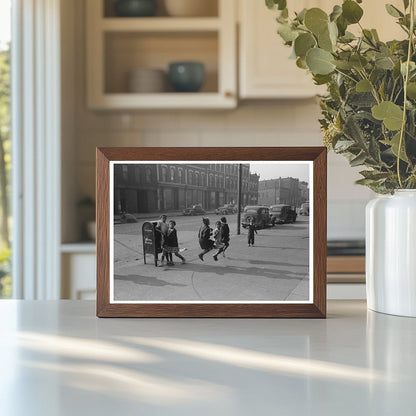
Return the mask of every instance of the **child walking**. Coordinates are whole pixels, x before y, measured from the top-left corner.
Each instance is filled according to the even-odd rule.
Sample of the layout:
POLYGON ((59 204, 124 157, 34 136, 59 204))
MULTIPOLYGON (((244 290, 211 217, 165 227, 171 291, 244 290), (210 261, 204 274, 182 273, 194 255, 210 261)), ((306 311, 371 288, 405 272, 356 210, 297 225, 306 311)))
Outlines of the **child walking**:
POLYGON ((254 223, 254 221, 252 218, 248 226, 248 245, 249 247, 254 246, 254 233, 258 234, 257 233, 254 223))
POLYGON ((230 231, 229 226, 228 226, 226 217, 222 217, 221 220, 221 234, 222 242, 224 245, 224 247, 222 251, 223 257, 225 257, 225 252, 228 247, 229 247, 230 239, 230 231))
POLYGON ((214 241, 214 246, 217 250, 218 249, 217 253, 213 255, 214 260, 218 262, 218 257, 217 257, 224 249, 224 244, 222 240, 222 225, 221 221, 216 221, 215 226, 216 224, 216 227, 213 233, 214 241))
POLYGON ((179 250, 177 234, 177 230, 175 229, 176 223, 174 220, 170 220, 168 224, 168 229, 164 238, 164 244, 163 248, 166 253, 167 261, 167 265, 174 265, 173 260, 172 253, 181 259, 183 265, 185 262, 185 258, 179 254, 179 250))

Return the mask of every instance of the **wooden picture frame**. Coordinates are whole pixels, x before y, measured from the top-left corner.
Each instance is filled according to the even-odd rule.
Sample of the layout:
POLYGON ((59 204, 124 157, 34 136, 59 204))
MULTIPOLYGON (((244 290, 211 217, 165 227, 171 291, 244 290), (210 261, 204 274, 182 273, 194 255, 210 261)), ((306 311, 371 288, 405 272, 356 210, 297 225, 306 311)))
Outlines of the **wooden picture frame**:
MULTIPOLYGON (((132 148, 97 148, 96 198, 97 202, 97 317, 106 317, 289 318, 326 318, 326 171, 327 149, 322 147, 156 148, 132 148), (206 215, 215 221, 214 203, 240 210, 249 202, 266 207, 270 193, 258 190, 274 186, 274 202, 284 202, 285 184, 297 183, 298 195, 307 193, 310 205, 309 217, 298 216, 292 224, 280 224, 280 217, 273 217, 267 208, 249 217, 250 207, 242 217, 234 213, 228 215, 232 235, 229 255, 214 262, 210 252, 201 263, 197 256, 198 232, 201 206, 192 207, 199 216, 191 217, 180 216, 176 211, 168 216, 177 219, 178 236, 186 235, 196 239, 188 242, 187 263, 163 268, 155 268, 152 259, 157 263, 158 253, 144 265, 142 244, 148 244, 152 253, 152 233, 159 233, 160 223, 151 223, 159 229, 148 226, 149 241, 139 235, 147 216, 138 214, 130 217, 122 205, 134 206, 133 211, 150 198, 154 202, 147 202, 153 217, 172 208, 183 207, 188 201, 203 200, 202 205, 210 205, 211 209, 206 215), (239 224, 256 228, 258 245, 247 247, 243 235, 235 234, 239 224), (122 247, 127 238, 130 244, 124 263, 115 258, 115 245, 122 247), (197 275, 201 286, 207 292, 195 300, 197 288, 190 288, 190 275, 197 275), (236 192, 240 182, 239 204, 226 204, 236 192), (147 195, 153 196, 144 198, 144 185, 125 186, 123 181, 139 184, 147 180, 147 195), (254 222, 269 215, 272 222, 259 226, 254 222), (308 172, 307 180, 302 180, 301 173, 290 176, 292 172, 308 172), (129 218, 139 223, 127 225, 129 218), (172 192, 168 186, 171 181, 172 192)), ((287 210, 299 209, 300 197, 287 210)), ((223 224, 217 224, 218 229, 223 230, 223 224)), ((165 241, 164 249, 170 248, 165 241)))

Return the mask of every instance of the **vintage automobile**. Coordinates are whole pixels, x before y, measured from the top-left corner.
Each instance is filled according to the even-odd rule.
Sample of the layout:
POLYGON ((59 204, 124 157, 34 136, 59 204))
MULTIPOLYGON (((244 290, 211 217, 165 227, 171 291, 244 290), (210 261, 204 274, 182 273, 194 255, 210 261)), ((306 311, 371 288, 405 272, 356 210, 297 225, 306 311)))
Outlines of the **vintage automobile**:
POLYGON ((289 205, 283 204, 274 205, 270 206, 270 216, 272 225, 279 224, 288 223, 292 223, 296 221, 297 215, 296 210, 289 205))
POLYGON ((302 204, 299 212, 300 215, 309 216, 309 202, 307 202, 302 204))
POLYGON ((192 207, 186 208, 182 211, 183 215, 188 216, 199 215, 203 215, 207 212, 202 208, 202 206, 198 204, 194 205, 192 207))
POLYGON ((256 205, 254 206, 245 206, 242 217, 242 224, 243 228, 246 228, 252 220, 256 228, 260 229, 261 228, 266 228, 271 226, 271 220, 270 215, 269 208, 265 206, 256 205))
POLYGON ((220 215, 222 215, 233 214, 237 212, 237 208, 232 204, 224 204, 223 206, 219 207, 215 210, 215 214, 220 215))

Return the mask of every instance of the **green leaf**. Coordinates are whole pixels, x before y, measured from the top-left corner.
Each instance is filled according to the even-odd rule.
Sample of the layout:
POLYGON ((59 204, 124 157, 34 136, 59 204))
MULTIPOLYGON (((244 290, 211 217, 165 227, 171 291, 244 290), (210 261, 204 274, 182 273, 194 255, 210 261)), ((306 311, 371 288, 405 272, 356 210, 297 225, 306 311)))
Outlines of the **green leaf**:
POLYGON ((393 57, 377 56, 375 60, 375 64, 378 68, 386 70, 393 70, 394 68, 395 63, 392 58, 393 57))
POLYGON ((416 82, 411 82, 407 84, 407 96, 408 98, 416 100, 416 82))
POLYGON ((314 74, 325 75, 331 73, 335 69, 335 65, 332 63, 333 59, 333 55, 329 52, 319 48, 313 48, 308 51, 306 55, 306 62, 310 71, 314 74))
POLYGON ((348 23, 345 18, 341 15, 342 16, 339 16, 336 22, 338 30, 339 33, 341 37, 345 35, 347 27, 348 27, 348 23))
POLYGON ((308 33, 301 33, 295 40, 294 44, 294 48, 296 55, 296 56, 304 58, 309 49, 313 48, 316 44, 316 42, 312 35, 308 33))
POLYGON ((403 111, 400 106, 397 105, 390 101, 384 101, 379 104, 372 107, 372 114, 375 119, 383 121, 386 128, 393 131, 400 130, 402 125, 403 111))
MULTIPOLYGON (((338 38, 338 41, 342 43, 348 43, 356 39, 356 36, 350 32, 349 31, 345 31, 344 35, 338 38)), ((337 28, 339 31, 339 28, 337 24, 337 28)))
POLYGON ((298 32, 292 29, 292 27, 288 24, 280 24, 277 31, 278 33, 287 44, 289 44, 293 41, 295 40, 298 35, 298 32))
POLYGON ((377 180, 384 179, 390 176, 392 174, 389 172, 382 172, 374 170, 371 170, 367 171, 363 171, 359 172, 364 178, 368 179, 377 180))
POLYGON ((296 59, 296 63, 297 67, 301 68, 302 69, 308 69, 305 58, 303 57, 299 57, 296 59))
POLYGON ((359 70, 362 70, 368 63, 368 61, 362 56, 358 54, 353 54, 355 55, 352 55, 349 61, 353 67, 359 70))
POLYGON ((361 152, 359 155, 354 158, 353 157, 350 161, 350 165, 351 167, 355 167, 361 165, 366 161, 367 157, 368 156, 364 153, 366 152, 361 152))
POLYGON ((344 152, 354 145, 354 142, 349 140, 338 140, 335 145, 334 147, 334 151, 338 153, 344 152))
POLYGON ((305 8, 300 11, 302 12, 297 13, 296 16, 297 20, 302 23, 304 22, 305 15, 307 10, 306 8, 305 8))
POLYGON ((409 7, 409 0, 403 0, 403 2, 405 10, 409 7))
POLYGON ((349 70, 353 67, 352 66, 350 63, 350 62, 342 60, 333 60, 332 63, 338 68, 342 70, 349 70))
POLYGON ((318 35, 326 30, 327 30, 328 16, 322 9, 318 8, 312 8, 307 10, 305 14, 304 23, 309 30, 316 35, 318 35))
MULTIPOLYGON (((399 132, 395 135, 394 135, 391 141, 383 144, 387 144, 391 146, 391 150, 396 157, 398 157, 399 150, 400 136, 400 132, 399 132)), ((402 143, 400 150, 400 159, 406 162, 408 162, 408 158, 406 154, 405 147, 405 140, 403 140, 402 143)))
POLYGON ((315 74, 313 77, 313 79, 315 83, 315 85, 321 85, 329 83, 331 80, 331 76, 327 74, 328 75, 323 75, 315 74))
POLYGON ((390 4, 386 4, 385 7, 388 13, 389 14, 394 17, 399 18, 399 17, 403 17, 404 15, 401 11, 394 6, 390 4))
POLYGON ((331 39, 328 27, 327 28, 327 29, 319 34, 318 37, 318 44, 320 48, 325 50, 329 52, 333 52, 334 50, 334 45, 331 39))
POLYGON ((331 22, 335 22, 338 18, 338 17, 342 15, 342 7, 338 5, 334 5, 332 13, 329 16, 331 22))
POLYGON ((376 42, 379 42, 380 41, 379 38, 378 34, 376 29, 371 29, 371 31, 373 38, 376 42))
POLYGON ((286 0, 265 0, 265 3, 268 8, 272 10, 282 10, 286 8, 287 7, 287 3, 286 0))
POLYGON ((356 84, 356 91, 360 93, 361 92, 371 92, 371 84, 368 80, 364 79, 363 79, 356 84))
POLYGON ((355 1, 349 0, 345 0, 342 6, 343 11, 342 15, 349 24, 353 24, 359 22, 363 14, 363 10, 355 1))

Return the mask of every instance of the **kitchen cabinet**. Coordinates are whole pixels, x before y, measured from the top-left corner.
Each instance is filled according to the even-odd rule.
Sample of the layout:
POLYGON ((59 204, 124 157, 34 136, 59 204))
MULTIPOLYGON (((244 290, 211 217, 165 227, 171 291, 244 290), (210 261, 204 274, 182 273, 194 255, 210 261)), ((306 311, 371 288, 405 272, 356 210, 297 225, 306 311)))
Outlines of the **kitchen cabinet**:
POLYGON ((65 299, 80 300, 95 300, 96 296, 96 266, 95 243, 78 243, 76 244, 63 244, 61 247, 61 265, 62 269, 61 286, 61 298, 65 299))
MULTIPOLYGON (((263 1, 239 0, 239 94, 241 99, 279 99, 306 98, 325 93, 325 87, 314 85, 310 74, 296 66, 295 61, 289 58, 292 50, 284 44, 277 32, 277 24, 274 17, 279 13, 267 9, 263 1)), ((392 17, 388 15, 383 4, 376 0, 367 0, 360 5, 364 10, 364 15, 361 23, 364 27, 377 29, 381 40, 388 40, 394 38, 403 38, 403 33, 392 17)), ((297 0, 296 5, 289 3, 289 9, 299 11, 304 8, 319 7, 327 12, 331 11, 334 4, 341 4, 341 1, 336 2, 328 0, 297 0)), ((402 0, 394 0, 390 2, 402 10, 402 0)), ((352 25, 348 30, 358 33, 359 29, 358 25, 352 25)))
POLYGON ((218 3, 217 16, 197 17, 171 17, 163 14, 153 17, 117 17, 113 15, 112 7, 108 7, 109 2, 102 0, 88 0, 86 4, 87 10, 86 28, 87 32, 87 101, 89 109, 114 109, 205 108, 217 109, 235 107, 237 103, 236 32, 236 5, 234 1, 226 0, 210 0, 218 3), (141 93, 129 92, 127 79, 130 71, 142 68, 168 70, 169 63, 179 61, 198 61, 204 63, 206 75, 204 84, 200 92, 179 93, 167 88, 163 92, 153 93, 141 93))
MULTIPOLYGON (((314 85, 311 76, 301 69, 297 67, 294 60, 289 58, 292 50, 284 45, 277 33, 277 24, 275 20, 277 12, 268 10, 263 1, 239 0, 239 94, 242 99, 283 99, 312 97, 322 92, 322 88, 314 85)), ((298 0, 296 4, 296 10, 300 10, 304 7, 323 7, 324 1, 312 0, 298 0)))

